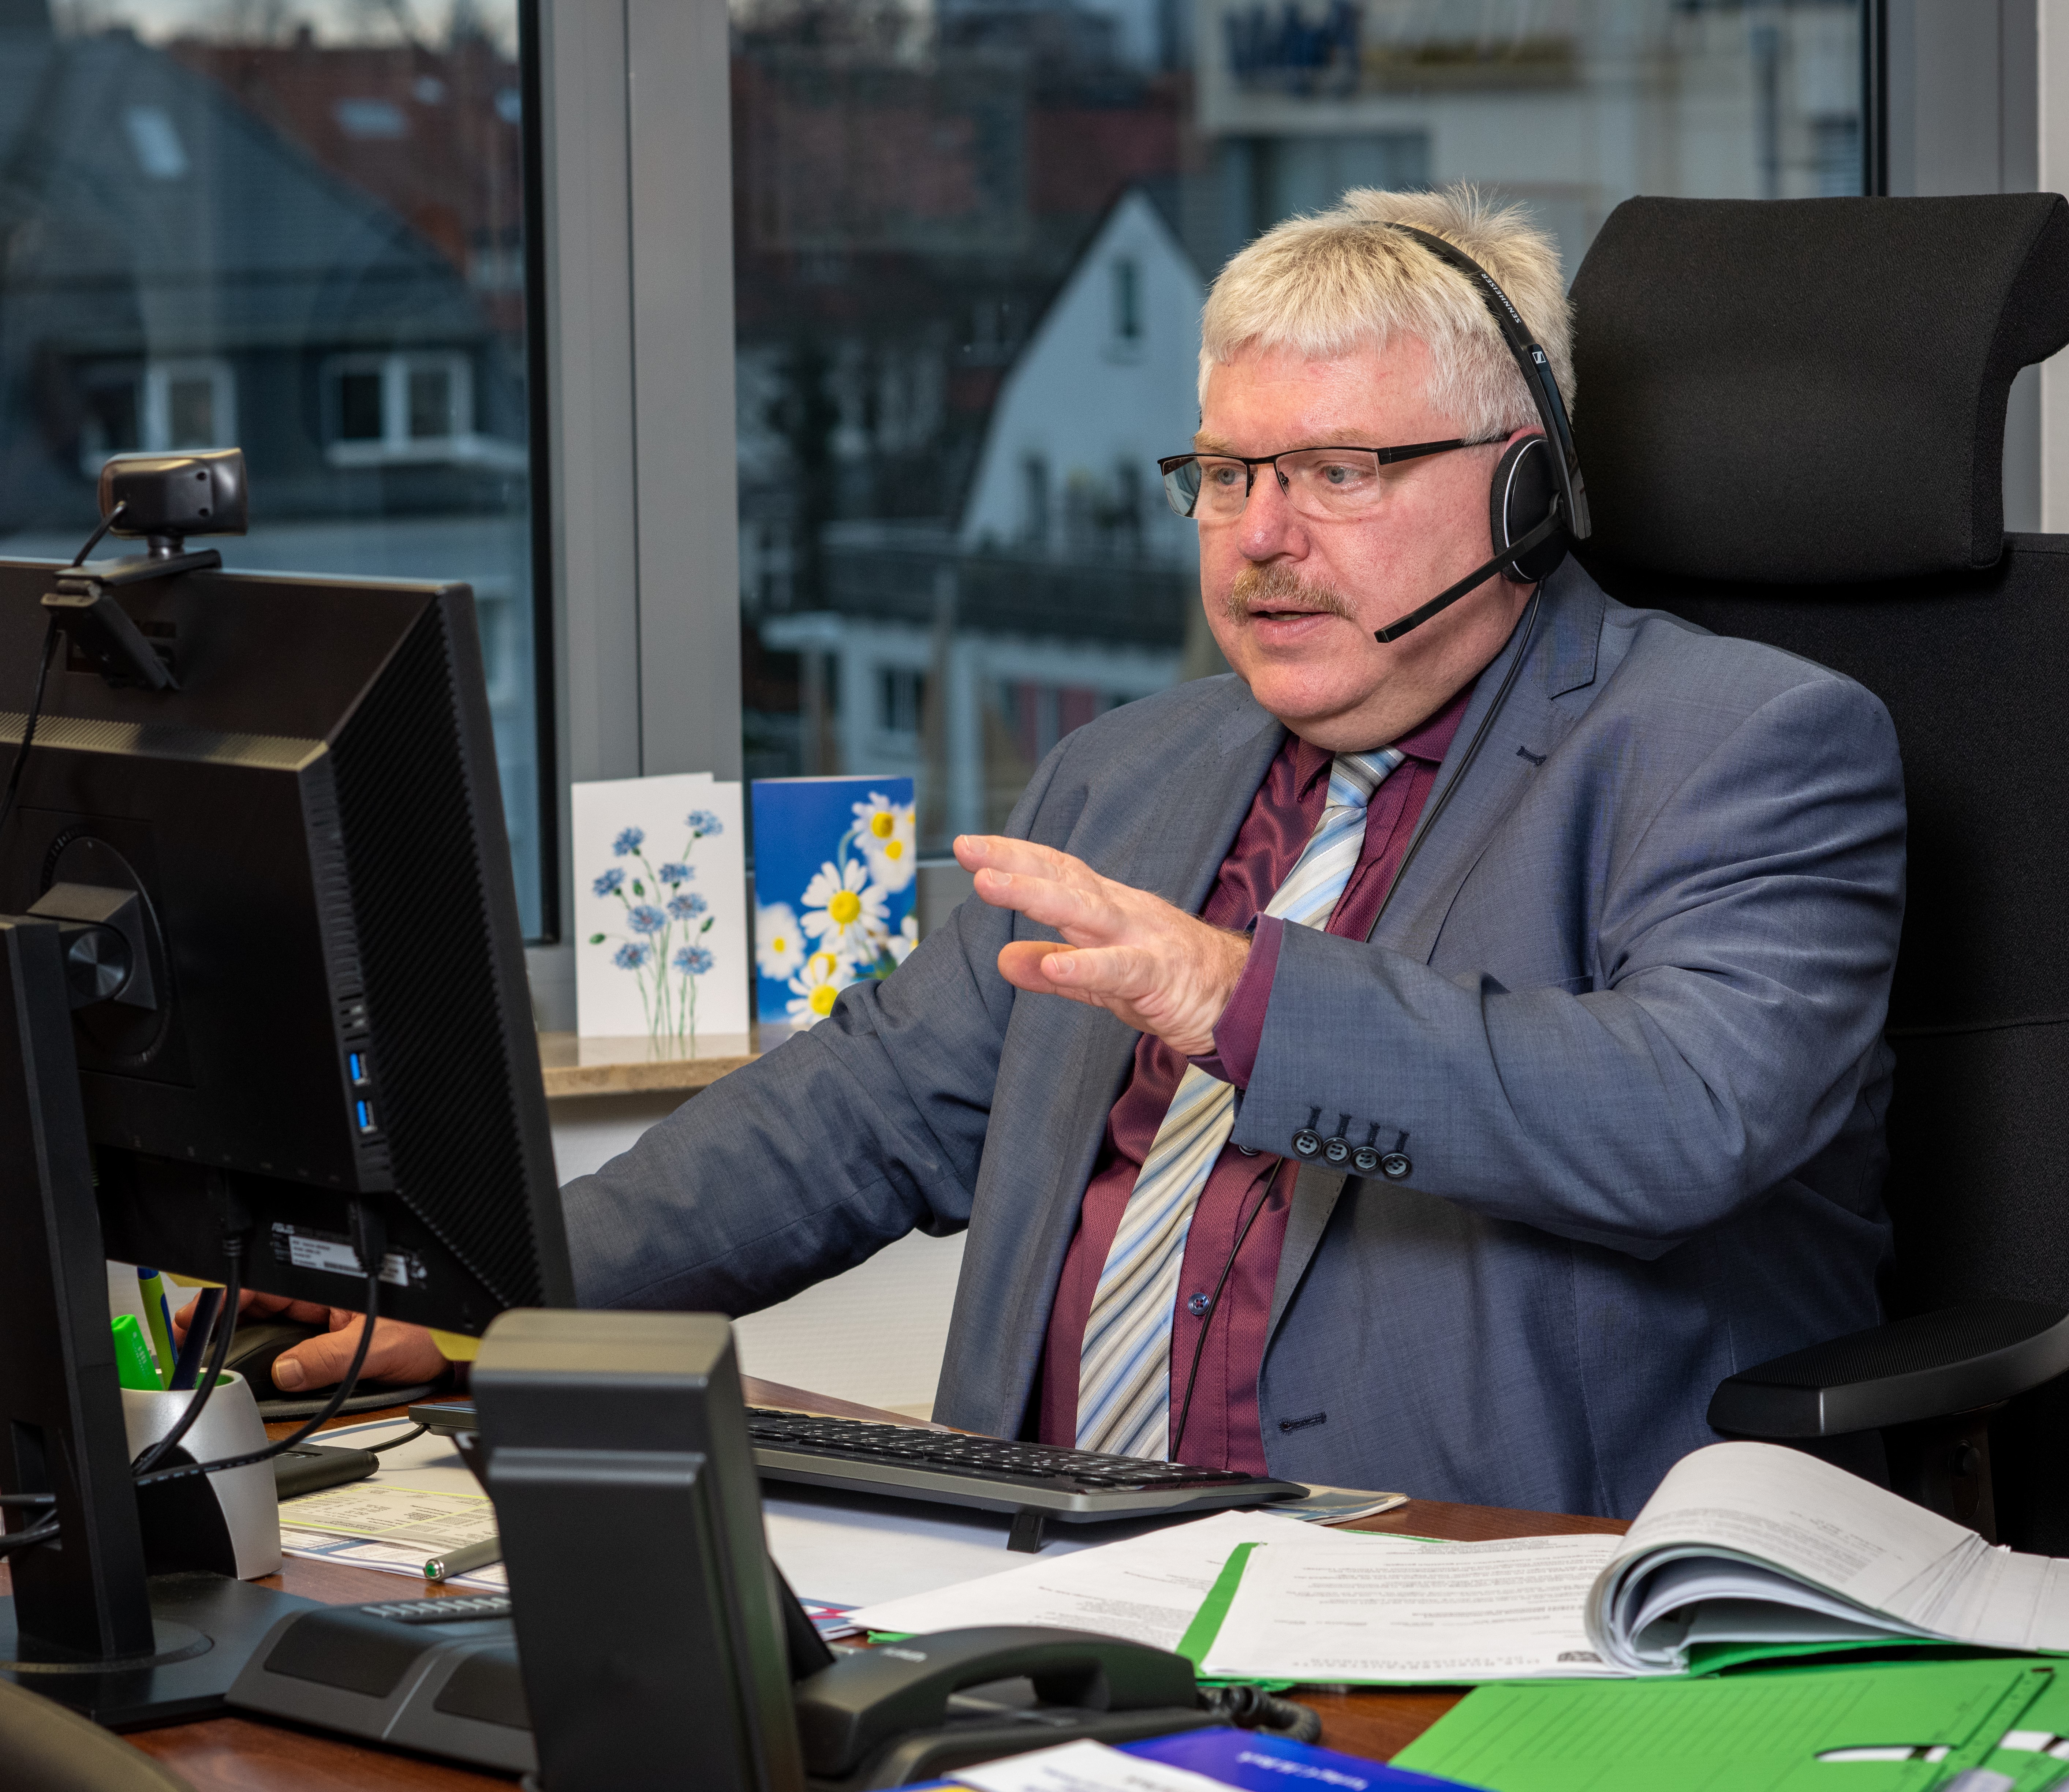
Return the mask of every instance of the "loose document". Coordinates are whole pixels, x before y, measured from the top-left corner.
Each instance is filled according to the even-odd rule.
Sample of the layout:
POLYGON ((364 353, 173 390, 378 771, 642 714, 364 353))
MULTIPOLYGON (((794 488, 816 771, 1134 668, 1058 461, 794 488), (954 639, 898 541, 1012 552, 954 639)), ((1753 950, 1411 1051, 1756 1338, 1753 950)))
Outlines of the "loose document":
POLYGON ((1821 1460, 1778 1446, 1736 1441, 1698 1450, 1671 1468, 1626 1536, 1560 1536, 1464 1544, 1312 1527, 1259 1513, 1228 1513, 851 1613, 867 1630, 909 1633, 986 1623, 1035 1623, 1092 1630, 1186 1652, 1210 1677, 1328 1684, 1455 1684, 1531 1677, 1672 1675, 1753 1658, 1928 1639, 2022 1651, 2069 1651, 2069 1562, 2014 1553, 1821 1460))

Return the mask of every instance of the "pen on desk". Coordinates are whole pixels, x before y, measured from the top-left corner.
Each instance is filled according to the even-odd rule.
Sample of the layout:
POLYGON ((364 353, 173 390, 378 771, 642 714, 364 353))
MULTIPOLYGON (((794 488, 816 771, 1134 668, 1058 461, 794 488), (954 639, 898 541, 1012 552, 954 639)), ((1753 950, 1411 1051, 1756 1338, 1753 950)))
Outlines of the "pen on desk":
POLYGON ((170 1310, 162 1278, 157 1269, 138 1265, 137 1271, 146 1326, 161 1377, 169 1380, 175 1360, 175 1352, 171 1340, 170 1310))
POLYGON ((127 1390, 163 1391, 163 1383, 157 1367, 145 1343, 141 1327, 134 1314, 123 1313, 111 1322, 120 1385, 127 1390))
POLYGON ((213 1286, 199 1291, 184 1344, 180 1350, 169 1385, 175 1391, 193 1389, 198 1378, 210 1333, 223 1301, 223 1289, 213 1286))
POLYGON ((461 1547, 427 1561, 424 1567, 425 1578, 434 1582, 443 1580, 495 1563, 503 1558, 500 1537, 492 1535, 484 1539, 461 1547))

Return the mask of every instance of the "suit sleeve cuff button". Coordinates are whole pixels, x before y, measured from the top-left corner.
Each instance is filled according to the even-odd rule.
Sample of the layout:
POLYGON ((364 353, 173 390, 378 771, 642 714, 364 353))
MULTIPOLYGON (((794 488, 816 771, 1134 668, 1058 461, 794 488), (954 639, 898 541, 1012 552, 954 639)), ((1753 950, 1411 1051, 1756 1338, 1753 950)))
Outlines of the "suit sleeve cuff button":
POLYGON ((1413 1172, 1412 1161, 1406 1154, 1396 1151, 1386 1154, 1380 1159, 1380 1169, 1389 1179, 1400 1182, 1413 1172))
POLYGON ((1320 1135, 1311 1129, 1304 1128, 1293 1134, 1291 1142, 1293 1154, 1302 1159, 1312 1159, 1320 1154, 1323 1147, 1320 1135))

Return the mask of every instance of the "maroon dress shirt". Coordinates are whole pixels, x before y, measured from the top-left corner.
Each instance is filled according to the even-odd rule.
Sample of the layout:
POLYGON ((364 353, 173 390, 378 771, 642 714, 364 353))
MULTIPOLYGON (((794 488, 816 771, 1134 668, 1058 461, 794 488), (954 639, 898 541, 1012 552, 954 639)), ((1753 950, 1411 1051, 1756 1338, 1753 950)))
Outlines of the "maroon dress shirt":
MULTIPOLYGON (((1190 1379, 1193 1385, 1182 1436, 1170 1439, 1171 1459, 1261 1474, 1265 1468, 1256 1388, 1297 1162, 1225 1145, 1201 1195, 1186 1237, 1171 1342, 1171 1427, 1177 1432, 1190 1379), (1213 1294, 1233 1250, 1237 1253, 1217 1303, 1213 1294)), ((1290 735, 1268 769, 1200 914, 1212 925, 1235 931, 1255 927, 1251 954, 1215 1032, 1215 1055, 1192 1061, 1243 1088, 1255 1062, 1284 922, 1261 912, 1299 858, 1324 808, 1333 755, 1290 735)), ((1147 1033, 1139 1040, 1132 1077, 1114 1106, 1052 1305, 1041 1375, 1038 1438, 1047 1444, 1075 1446, 1080 1350, 1098 1281, 1136 1179, 1189 1061, 1172 1047, 1147 1033)), ((1406 849, 1471 692, 1470 685, 1436 715, 1393 744, 1406 759, 1373 793, 1360 858, 1330 917, 1328 933, 1365 939, 1406 849)))

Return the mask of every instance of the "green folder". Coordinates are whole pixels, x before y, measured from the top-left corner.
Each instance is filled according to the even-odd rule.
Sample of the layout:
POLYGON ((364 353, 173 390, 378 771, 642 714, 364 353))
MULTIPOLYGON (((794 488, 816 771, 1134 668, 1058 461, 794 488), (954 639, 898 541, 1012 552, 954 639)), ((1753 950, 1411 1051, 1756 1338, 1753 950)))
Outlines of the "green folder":
POLYGON ((1986 1769, 2007 1775, 2013 1782, 2016 1792, 2046 1792, 2069 1775, 2069 1668, 2063 1668, 2038 1699, 2030 1704, 2010 1731, 1999 1739, 1999 1746, 1981 1762, 1986 1769))
MULTIPOLYGON (((1781 1670, 1710 1679, 1507 1682, 1479 1688, 1397 1757, 1393 1765, 1504 1792, 1931 1792, 1969 1766, 2002 1767, 2005 1735, 2069 1719, 2069 1700, 2055 1690, 2056 1663, 2024 1657, 1781 1670)), ((2019 1792, 2051 1783, 2035 1773, 2019 1792)), ((2020 1762, 2022 1774, 2039 1757, 2029 1751, 2020 1762)))

